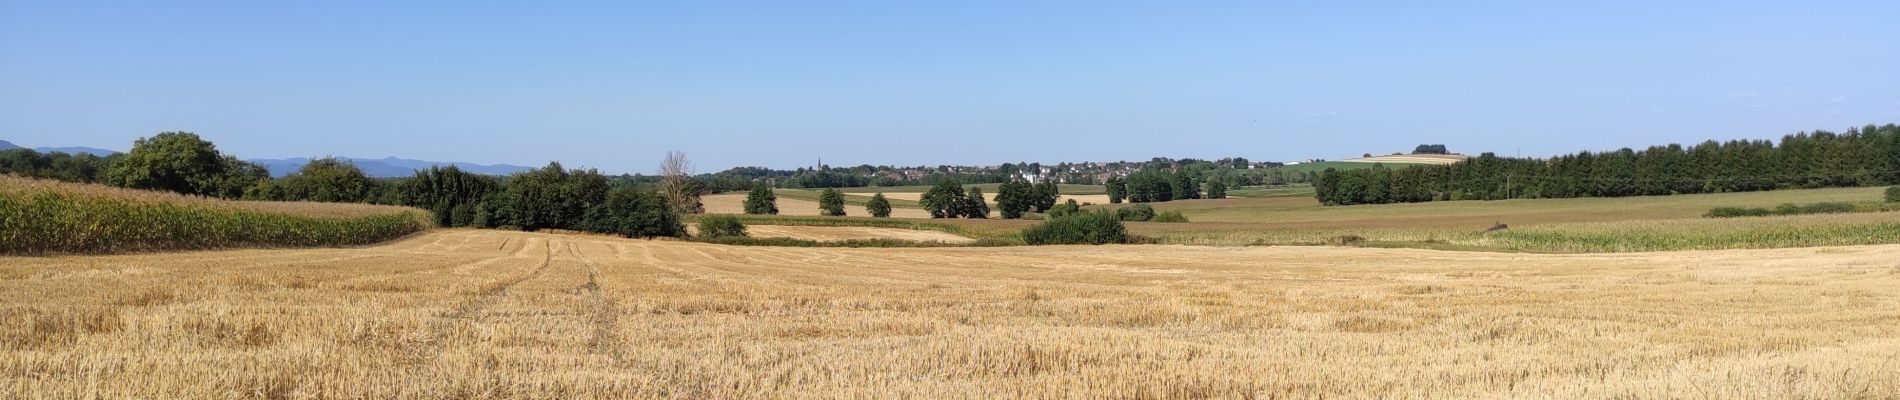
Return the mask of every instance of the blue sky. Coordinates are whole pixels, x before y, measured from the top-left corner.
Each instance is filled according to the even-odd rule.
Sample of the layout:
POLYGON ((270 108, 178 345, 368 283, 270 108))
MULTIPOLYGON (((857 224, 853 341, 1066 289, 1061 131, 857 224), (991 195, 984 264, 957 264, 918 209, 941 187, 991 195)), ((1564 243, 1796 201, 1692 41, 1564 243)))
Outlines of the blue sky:
POLYGON ((822 156, 828 163, 917 165, 1242 156, 1257 160, 1335 159, 1443 142, 1455 151, 1534 155, 1719 138, 1772 138, 1797 131, 1900 121, 1900 2, 1585 2, 1333 2, 1308 6, 1261 2, 622 2, 535 4, 512 2, 0 2, 0 138, 29 146, 78 145, 124 149, 135 138, 169 130, 194 131, 247 158, 333 155, 413 158, 536 165, 552 160, 614 172, 650 172, 667 149, 688 152, 703 173, 736 165, 803 166, 822 156))

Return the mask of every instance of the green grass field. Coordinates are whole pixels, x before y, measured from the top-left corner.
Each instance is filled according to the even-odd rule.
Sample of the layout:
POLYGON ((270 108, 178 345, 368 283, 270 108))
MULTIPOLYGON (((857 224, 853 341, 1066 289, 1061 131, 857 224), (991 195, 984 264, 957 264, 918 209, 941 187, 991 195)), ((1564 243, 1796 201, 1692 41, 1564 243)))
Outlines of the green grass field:
POLYGON ((1272 187, 1242 187, 1229 189, 1227 193, 1229 197, 1244 198, 1287 197, 1312 197, 1316 194, 1312 185, 1301 184, 1299 185, 1272 187))
POLYGON ((1599 252, 1748 248, 1900 243, 1900 212, 1730 218, 1703 217, 1713 207, 1772 207, 1784 203, 1845 202, 1862 203, 1879 201, 1883 188, 1845 188, 1647 197, 1470 201, 1322 207, 1313 198, 1300 196, 1182 201, 1153 204, 1158 211, 1180 211, 1194 222, 1187 224, 1133 224, 1130 231, 1158 238, 1165 243, 1229 245, 1336 244, 1341 237, 1356 236, 1373 246, 1545 252, 1599 252), (1497 222, 1509 225, 1510 231, 1493 234, 1482 233, 1497 222))
MULTIPOLYGON (((909 186, 868 187, 840 188, 841 192, 870 194, 875 193, 920 193, 927 192, 933 186, 923 185, 909 186)), ((1060 193, 1073 195, 1106 194, 1106 186, 1100 185, 1057 184, 1060 193)), ((967 184, 964 188, 981 188, 986 195, 993 195, 1001 184, 991 183, 984 184, 967 184)), ((805 189, 815 192, 822 189, 805 189)))
MULTIPOLYGON (((1880 211, 1833 214, 1724 218, 1705 217, 1715 207, 1749 207, 1772 208, 1784 203, 1842 202, 1873 206, 1862 210, 1891 210, 1879 204, 1885 188, 1849 188, 1641 197, 1439 202, 1322 207, 1313 199, 1311 186, 1236 188, 1228 193, 1239 198, 1151 203, 1157 211, 1180 211, 1191 223, 1128 223, 1129 232, 1169 244, 1224 245, 1320 245, 1343 244, 1385 247, 1409 247, 1459 250, 1571 253, 1790 247, 1900 243, 1900 211, 1880 211), (1508 231, 1488 234, 1484 231, 1498 223, 1510 225, 1508 231)), ((931 224, 955 226, 963 233, 982 232, 974 236, 1004 239, 1037 220, 930 220, 931 224)), ((816 200, 817 191, 781 190, 779 196, 816 200)), ((915 201, 893 200, 895 207, 916 207, 915 201)), ((1111 209, 1128 205, 1089 205, 1093 209, 1111 209)), ((861 204, 864 197, 846 196, 852 204, 861 204)))

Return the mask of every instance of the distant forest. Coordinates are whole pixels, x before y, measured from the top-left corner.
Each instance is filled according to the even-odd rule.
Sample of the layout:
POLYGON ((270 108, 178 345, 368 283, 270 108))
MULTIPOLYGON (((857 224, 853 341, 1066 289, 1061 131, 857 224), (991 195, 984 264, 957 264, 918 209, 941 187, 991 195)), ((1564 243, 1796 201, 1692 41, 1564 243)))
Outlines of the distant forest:
POLYGON ((1328 205, 1376 204, 1458 200, 1491 200, 1521 198, 1611 197, 1755 191, 1795 188, 1872 186, 1900 183, 1900 126, 1890 124, 1881 126, 1869 125, 1839 133, 1817 131, 1784 136, 1779 144, 1766 140, 1707 141, 1691 147, 1673 144, 1638 150, 1626 148, 1605 152, 1581 152, 1544 159, 1499 157, 1490 153, 1450 165, 1420 165, 1391 168, 1381 166, 1369 169, 1324 171, 1313 181, 1319 201, 1328 205))

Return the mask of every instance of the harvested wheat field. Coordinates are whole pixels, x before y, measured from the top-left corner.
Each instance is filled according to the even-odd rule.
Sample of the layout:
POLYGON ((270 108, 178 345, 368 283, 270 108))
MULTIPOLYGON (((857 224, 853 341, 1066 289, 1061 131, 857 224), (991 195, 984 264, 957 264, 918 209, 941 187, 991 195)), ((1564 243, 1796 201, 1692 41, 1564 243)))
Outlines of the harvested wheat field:
POLYGON ((749 225, 746 230, 747 236, 766 238, 774 238, 778 237, 818 241, 836 241, 882 239, 959 244, 975 242, 975 239, 939 231, 895 228, 857 227, 842 226, 836 227, 809 226, 759 225, 749 225))
MULTIPOLYGON (((744 214, 744 202, 747 194, 718 194, 702 196, 702 202, 706 213, 715 214, 744 214)), ((813 201, 787 198, 781 196, 775 200, 780 215, 797 216, 819 216, 819 207, 817 202, 813 201)), ((929 219, 931 214, 921 209, 911 208, 892 208, 890 218, 906 218, 929 219)), ((845 210, 848 216, 870 216, 869 212, 862 206, 856 205, 846 205, 845 210)))
POLYGON ((497 231, 441 230, 385 245, 355 249, 255 250, 0 260, 0 398, 1321 398, 1892 398, 1900 387, 1900 246, 1591 255, 1530 255, 1360 248, 1132 246, 868 249, 746 247, 497 231))
MULTIPOLYGON (((1074 200, 1079 203, 1100 204, 1109 204, 1109 196, 1105 194, 1086 194, 1076 195, 1062 194, 1057 197, 1058 203, 1074 200)), ((914 192, 894 192, 892 193, 883 193, 888 199, 899 200, 920 201, 924 193, 914 192)), ((986 203, 995 204, 995 193, 991 192, 984 194, 986 203)), ((846 193, 847 196, 869 198, 876 193, 846 193)))

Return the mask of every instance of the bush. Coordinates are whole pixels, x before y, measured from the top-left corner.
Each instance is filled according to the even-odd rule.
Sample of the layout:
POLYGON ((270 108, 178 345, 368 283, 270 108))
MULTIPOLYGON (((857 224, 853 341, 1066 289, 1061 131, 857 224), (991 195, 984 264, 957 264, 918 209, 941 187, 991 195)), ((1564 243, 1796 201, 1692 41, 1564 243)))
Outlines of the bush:
POLYGON ((1173 223, 1185 223, 1190 221, 1181 213, 1177 211, 1170 211, 1157 214, 1150 220, 1154 222, 1173 223))
POLYGON ((744 212, 747 214, 754 214, 773 215, 777 214, 779 210, 776 206, 776 195, 771 188, 762 184, 756 184, 749 193, 744 203, 744 212))
POLYGON ((1049 219, 1045 222, 1026 229, 1021 233, 1025 242, 1032 245, 1065 244, 1099 244, 1122 243, 1127 240, 1126 228, 1116 216, 1105 212, 1090 212, 1049 219))
POLYGON ((1718 207, 1711 210, 1704 216, 1714 218, 1747 217, 1748 216, 1764 216, 1773 215, 1775 211, 1763 208, 1725 207, 1718 207))
POLYGON ((1820 202, 1800 205, 1789 203, 1784 203, 1771 210, 1764 208, 1722 207, 1712 209, 1704 216, 1714 218, 1743 217, 1781 215, 1793 215, 1854 212, 1858 210, 1857 206, 1851 203, 1837 202, 1820 202))
POLYGON ((822 192, 819 199, 820 215, 825 216, 846 216, 844 195, 838 190, 834 188, 826 188, 822 192))
POLYGON ((1855 204, 1840 202, 1821 202, 1801 205, 1796 205, 1789 202, 1777 207, 1777 213, 1784 215, 1811 214, 1830 213, 1846 213, 1856 211, 1855 204))
POLYGON ((1136 222, 1152 220, 1156 214, 1152 206, 1145 204, 1138 204, 1134 206, 1118 209, 1116 212, 1117 219, 1124 221, 1131 221, 1136 222))
POLYGON ((1059 204, 1048 211, 1047 215, 1052 218, 1057 218, 1074 214, 1080 213, 1081 211, 1080 205, 1073 199, 1068 199, 1064 204, 1059 204))
POLYGON ((891 205, 887 198, 881 193, 876 193, 866 204, 867 210, 872 217, 881 218, 889 217, 891 213, 891 205))
POLYGON ((728 215, 707 215, 699 218, 698 223, 698 237, 706 239, 729 237, 746 237, 746 226, 736 217, 728 215))
POLYGON ((624 187, 610 192, 603 203, 590 207, 584 214, 579 230, 601 233, 615 234, 627 237, 675 237, 684 235, 684 227, 663 196, 658 193, 633 187, 624 187))
POLYGON ((1894 187, 1889 187, 1885 192, 1885 202, 1900 202, 1900 186, 1896 186, 1894 187))

